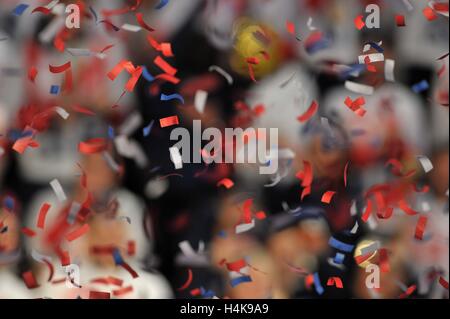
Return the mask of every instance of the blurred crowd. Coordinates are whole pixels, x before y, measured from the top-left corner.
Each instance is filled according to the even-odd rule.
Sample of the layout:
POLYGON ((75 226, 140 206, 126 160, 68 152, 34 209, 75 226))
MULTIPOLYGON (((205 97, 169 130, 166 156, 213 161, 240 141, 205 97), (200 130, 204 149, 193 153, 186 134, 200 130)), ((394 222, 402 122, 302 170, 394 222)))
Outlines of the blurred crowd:
POLYGON ((394 298, 406 293, 411 298, 448 298, 449 268, 449 212, 448 203, 449 131, 448 100, 449 82, 448 7, 430 22, 423 14, 428 1, 336 0, 175 0, 156 10, 159 1, 91 0, 58 2, 47 14, 31 10, 52 2, 35 0, 0 0, 0 298, 94 298, 93 291, 110 293, 111 298, 394 298), (279 128, 279 150, 284 150, 277 176, 260 175, 256 164, 186 164, 176 171, 169 152, 171 128, 160 128, 159 119, 178 114, 180 125, 192 131, 193 120, 202 120, 202 128, 279 128), (174 58, 163 57, 178 70, 176 83, 159 79, 150 82, 142 76, 132 92, 121 93, 130 76, 125 72, 112 82, 107 75, 121 60, 128 60, 155 76, 162 71, 152 62, 161 53, 148 44, 148 34, 161 43, 171 43, 174 58), (367 288, 366 262, 358 263, 357 252, 375 242, 379 246, 368 262, 381 265, 381 250, 387 251, 389 271, 382 271, 379 289, 367 288), (355 101, 362 95, 347 89, 346 80, 374 87, 374 93, 364 96, 366 114, 360 116, 345 104, 347 98, 355 101), (373 2, 380 6, 380 29, 356 29, 354 21, 373 2), (49 65, 60 66, 71 60, 72 89, 51 95, 50 87, 63 81, 65 75, 49 72, 49 65), (65 28, 65 5, 77 2, 81 9, 81 29, 65 28), (245 262, 245 271, 252 281, 231 286, 230 280, 235 274, 226 266, 241 260, 245 262), (330 42, 315 53, 304 48, 311 34, 321 31, 330 42), (78 143, 92 139, 108 141, 101 152, 82 154, 78 143), (337 263, 330 237, 356 247, 337 263), (238 234, 236 229, 249 209, 260 213, 249 230, 238 234), (355 69, 361 54, 380 53, 381 46, 384 59, 355 69), (155 32, 123 30, 123 24, 137 25, 137 11, 155 32), (302 123, 296 118, 305 112, 314 100, 319 106, 316 115, 302 123), (209 94, 203 111, 196 108, 196 94, 201 89, 209 94), (22 154, 13 147, 28 134, 34 138, 22 154), (182 95, 185 103, 160 100, 161 93, 182 95), (386 80, 386 60, 395 60, 394 79, 386 80), (88 231, 71 242, 66 235, 88 224, 88 231), (314 176, 307 195, 304 182, 309 164, 314 176), (21 2, 31 6, 20 16, 11 13, 21 2), (418 218, 427 218, 423 236, 417 236, 418 218), (259 63, 249 70, 248 58, 262 52, 259 63), (211 66, 218 66, 232 77, 231 83, 218 72, 210 72, 211 66), (48 209, 43 227, 36 226, 45 204, 48 209), (396 26, 395 15, 406 16, 406 27, 396 26), (322 195, 329 191, 336 192, 330 203, 324 203, 322 195), (330 278, 341 278, 344 287, 328 285, 330 278), (25 274, 32 274, 37 285, 30 290, 25 274), (89 56, 74 55, 72 48, 90 50, 89 56), (65 194, 64 200, 50 183, 56 180, 65 194), (225 177, 234 183, 232 188, 217 186, 225 177), (429 87, 418 91, 411 88, 424 80, 429 87), (66 268, 73 264, 78 277, 75 281, 66 268), (368 206, 372 206, 372 215, 363 221, 368 206), (422 164, 428 160, 434 165, 431 171, 422 164), (38 71, 36 78, 29 77, 32 67, 38 71), (293 33, 286 29, 289 22, 296 26, 293 33), (149 135, 142 133, 153 122, 149 135), (70 116, 60 115, 64 109, 70 116))

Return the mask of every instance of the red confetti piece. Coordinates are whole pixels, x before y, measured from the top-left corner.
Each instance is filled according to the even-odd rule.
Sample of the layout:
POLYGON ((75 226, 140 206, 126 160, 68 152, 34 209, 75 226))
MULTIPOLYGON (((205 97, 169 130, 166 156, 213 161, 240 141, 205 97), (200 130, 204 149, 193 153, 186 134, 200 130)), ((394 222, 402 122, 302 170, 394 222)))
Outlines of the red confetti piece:
POLYGON ((347 187, 348 183, 348 173, 350 162, 347 162, 347 163, 344 169, 344 186, 347 187))
POLYGON ((31 271, 29 271, 22 274, 22 277, 28 289, 34 289, 40 286, 38 285, 34 275, 31 271))
POLYGON ((44 259, 43 261, 47 266, 49 269, 49 277, 47 281, 50 282, 52 281, 54 274, 54 268, 53 264, 48 261, 49 260, 44 259))
POLYGON ((265 212, 263 211, 258 211, 260 212, 255 213, 255 217, 259 220, 263 220, 267 218, 265 217, 267 217, 265 212))
POLYGON ((436 13, 429 7, 427 7, 423 10, 423 14, 428 21, 433 21, 437 19, 438 17, 436 13))
POLYGON ((362 30, 364 28, 365 24, 365 22, 363 20, 364 16, 362 15, 357 16, 354 20, 354 24, 355 26, 358 30, 362 30))
POLYGON ((313 180, 313 172, 311 163, 307 161, 303 161, 303 171, 297 173, 296 177, 301 180, 302 180, 302 182, 301 186, 303 187, 307 187, 311 185, 313 180))
POLYGON ((426 216, 420 216, 417 223, 415 233, 415 238, 419 240, 423 240, 423 238, 424 234, 428 219, 426 216))
POLYGON ((37 68, 33 66, 33 67, 30 68, 28 74, 28 79, 33 83, 34 83, 36 78, 38 74, 38 72, 37 68))
POLYGON ((69 60, 68 62, 64 64, 59 66, 55 66, 49 65, 49 71, 56 74, 64 72, 71 68, 71 63, 69 60))
POLYGON ((65 48, 65 43, 63 37, 59 35, 57 36, 56 36, 53 42, 54 47, 60 52, 64 52, 65 48))
POLYGON ((178 116, 171 116, 169 117, 168 117, 160 119, 160 124, 161 128, 169 127, 171 126, 178 125, 179 123, 179 121, 178 116))
MULTIPOLYGON (((177 84, 180 83, 180 79, 174 76, 169 75, 164 73, 165 74, 162 74, 155 76, 155 79, 169 82, 173 84, 177 84)), ((158 93, 154 94, 157 95, 158 93)))
POLYGON ((231 179, 227 178, 225 178, 221 180, 217 183, 217 187, 223 186, 227 189, 231 189, 234 185, 234 183, 231 179))
POLYGON ((330 204, 332 199, 336 193, 337 192, 331 191, 327 191, 322 197, 321 201, 324 203, 329 204, 330 204))
POLYGON ((185 290, 191 285, 193 278, 193 273, 191 269, 188 269, 188 278, 186 282, 179 288, 176 290, 181 291, 185 290))
POLYGON ((405 27, 406 25, 405 20, 405 16, 401 15, 396 15, 395 19, 396 21, 396 25, 399 27, 405 27))
POLYGON ((241 269, 246 267, 247 266, 247 262, 243 259, 241 259, 234 262, 228 263, 226 263, 226 266, 229 271, 232 271, 240 273, 240 271, 241 269))
POLYGON ((174 57, 174 56, 171 45, 170 43, 158 43, 153 37, 149 36, 147 36, 147 39, 150 45, 156 50, 162 53, 164 56, 169 57, 174 57))
POLYGON ((129 293, 133 292, 133 288, 132 286, 128 286, 120 289, 114 290, 112 291, 113 295, 117 297, 122 296, 129 293))
POLYGON ((83 114, 90 116, 94 116, 96 115, 95 112, 91 111, 90 109, 86 108, 76 105, 72 107, 73 110, 78 113, 83 114))
POLYGON ((404 200, 400 200, 399 203, 399 208, 404 211, 407 215, 412 216, 418 215, 419 213, 408 206, 407 202, 404 200))
POLYGON ((102 53, 103 53, 112 48, 116 45, 113 44, 111 44, 106 46, 99 52, 102 53))
POLYGON ((142 67, 135 68, 131 62, 126 60, 123 60, 117 64, 107 75, 110 80, 114 81, 123 70, 126 70, 131 76, 131 77, 127 83, 126 82, 125 90, 129 92, 132 92, 143 71, 142 67))
POLYGON ((311 193, 311 186, 307 186, 309 187, 306 187, 302 190, 301 197, 302 202, 305 197, 310 195, 311 193))
POLYGON ((386 249, 382 248, 384 249, 379 249, 379 263, 380 269, 382 273, 386 273, 390 272, 390 266, 388 258, 388 253, 387 249, 386 249))
POLYGON ((36 236, 36 232, 31 229, 27 227, 23 227, 21 230, 23 234, 27 236, 28 237, 32 237, 36 236))
POLYGON ((89 294, 89 299, 110 299, 110 293, 108 292, 90 291, 89 294))
POLYGON ((48 212, 51 207, 51 205, 47 203, 44 203, 41 208, 39 213, 37 223, 37 227, 41 229, 44 229, 45 225, 45 220, 48 212))
POLYGON ((66 240, 70 242, 75 240, 82 236, 89 231, 90 228, 88 224, 84 224, 84 225, 69 233, 65 236, 66 240))
POLYGON ((124 268, 132 277, 132 278, 136 278, 139 277, 138 273, 128 264, 124 262, 120 265, 120 266, 124 268))
POLYGON ((13 150, 20 154, 23 154, 26 150, 29 147, 33 148, 37 148, 40 146, 39 143, 33 140, 33 137, 29 136, 27 137, 21 138, 17 140, 14 144, 12 148, 13 150))
POLYGON ((295 36, 296 31, 295 30, 295 25, 294 23, 290 21, 286 21, 286 28, 289 33, 295 36))
POLYGON ((57 74, 65 72, 65 82, 64 86, 65 90, 71 90, 72 86, 72 78, 71 63, 69 60, 68 62, 64 64, 59 66, 55 66, 49 65, 49 69, 51 73, 57 74))
POLYGON ((443 287, 448 290, 449 288, 449 282, 444 279, 444 278, 440 276, 439 279, 439 284, 443 287))
POLYGON ((243 223, 248 224, 252 222, 252 210, 251 210, 253 203, 253 199, 248 199, 244 202, 243 209, 243 223))
POLYGON ((156 31, 154 29, 147 24, 146 24, 144 20, 143 15, 142 13, 136 13, 136 19, 139 25, 143 28, 150 32, 156 31))
POLYGON ((251 64, 249 63, 248 62, 248 67, 249 75, 252 81, 256 83, 257 83, 257 81, 255 75, 254 70, 251 64))
POLYGON ((127 254, 130 256, 134 256, 136 253, 136 242, 134 241, 128 241, 127 244, 127 254))
POLYGON ((315 101, 313 101, 307 111, 302 115, 297 118, 301 123, 307 122, 309 120, 317 113, 318 109, 318 103, 315 101))
POLYGON ((343 284, 341 278, 337 277, 330 277, 327 282, 327 286, 336 286, 336 288, 341 289, 343 288, 343 284))
POLYGON ((175 76, 178 71, 177 69, 173 67, 162 58, 162 57, 159 56, 154 59, 155 66, 156 65, 166 73, 172 76, 175 76))
POLYGON ((32 14, 37 12, 41 13, 45 15, 47 15, 51 13, 51 10, 45 7, 41 6, 37 7, 32 11, 32 14))
POLYGON ((123 285, 123 280, 120 279, 112 276, 108 276, 110 277, 102 278, 98 278, 91 280, 91 283, 103 284, 108 285, 114 285, 120 287, 123 285))
POLYGON ((365 111, 362 107, 366 102, 364 97, 360 97, 354 101, 352 101, 350 97, 347 97, 344 103, 345 103, 347 107, 351 109, 355 114, 361 117, 363 117, 366 113, 366 109, 365 111))
POLYGON ((418 287, 415 285, 411 285, 413 286, 408 287, 406 291, 399 296, 400 299, 404 299, 409 297, 416 289, 418 287))
POLYGON ((367 222, 369 219, 371 215, 372 211, 372 205, 373 205, 371 200, 370 199, 367 201, 367 205, 366 209, 361 218, 364 222, 367 222))
POLYGON ((107 149, 107 141, 103 138, 95 138, 84 142, 80 142, 78 146, 78 149, 80 153, 90 155, 88 154, 93 154, 102 152, 107 149))

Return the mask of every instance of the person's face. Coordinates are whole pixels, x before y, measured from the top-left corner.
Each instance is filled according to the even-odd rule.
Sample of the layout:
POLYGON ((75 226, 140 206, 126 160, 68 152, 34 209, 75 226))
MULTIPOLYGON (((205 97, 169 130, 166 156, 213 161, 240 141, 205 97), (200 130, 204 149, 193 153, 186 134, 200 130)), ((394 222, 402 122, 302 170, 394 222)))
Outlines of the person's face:
MULTIPOLYGON (((89 251, 91 252, 93 248, 99 247, 100 248, 111 247, 118 248, 123 256, 126 254, 126 247, 127 233, 124 222, 116 218, 112 218, 104 213, 102 214, 98 214, 92 217, 88 238, 89 251)), ((91 254, 92 259, 97 263, 105 266, 110 265, 114 265, 112 254, 91 254)))
POLYGON ((432 185, 439 197, 440 196, 444 196, 448 189, 449 181, 449 151, 445 151, 437 154, 433 157, 433 162, 434 168, 432 172, 430 172, 431 182, 432 185))
POLYGON ((16 216, 13 214, 0 210, 0 232, 3 230, 3 233, 0 233, 0 254, 3 253, 10 253, 18 249, 19 243, 19 222, 16 216))
POLYGON ((89 190, 96 196, 100 195, 112 188, 116 185, 116 177, 114 173, 105 160, 101 154, 95 154, 86 156, 82 166, 87 176, 88 186, 89 190))

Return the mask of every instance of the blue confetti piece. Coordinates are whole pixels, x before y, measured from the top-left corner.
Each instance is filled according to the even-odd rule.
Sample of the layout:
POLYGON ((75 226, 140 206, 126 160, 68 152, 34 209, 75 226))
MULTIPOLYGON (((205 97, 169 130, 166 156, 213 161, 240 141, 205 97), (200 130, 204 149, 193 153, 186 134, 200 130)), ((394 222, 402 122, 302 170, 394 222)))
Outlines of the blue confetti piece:
POLYGON ((50 94, 54 95, 58 95, 59 93, 60 88, 59 87, 58 85, 52 85, 50 89, 50 94))
POLYGON ((344 71, 340 74, 340 78, 344 80, 345 80, 351 77, 353 73, 359 73, 365 71, 367 67, 366 66, 365 64, 355 64, 353 65, 349 65, 350 69, 344 71))
POLYGON ((331 237, 329 241, 329 245, 332 247, 337 249, 341 251, 348 252, 352 252, 354 245, 350 245, 342 242, 338 240, 333 237, 331 237))
POLYGON ((161 0, 160 3, 154 8, 157 10, 164 8, 169 2, 169 0, 161 0))
POLYGON ((230 281, 230 283, 233 288, 243 283, 252 282, 252 280, 250 276, 243 276, 241 277, 235 278, 230 281))
POLYGON ((217 235, 218 236, 222 238, 226 238, 227 237, 227 233, 223 230, 222 230, 218 232, 217 235))
POLYGON ((429 85, 428 81, 424 80, 412 86, 412 90, 416 93, 420 93, 429 89, 429 85))
POLYGON ((210 290, 206 291, 202 286, 200 289, 202 297, 205 298, 213 298, 215 295, 214 291, 210 290))
POLYGON ((110 126, 108 128, 108 136, 111 140, 115 138, 115 135, 114 128, 110 126))
POLYGON ((369 44, 372 48, 376 50, 377 52, 382 53, 384 52, 384 49, 380 46, 374 42, 370 42, 366 43, 369 44))
POLYGON ((143 133, 144 137, 146 137, 150 135, 151 131, 155 121, 153 119, 150 124, 146 127, 143 129, 143 133))
POLYGON ((3 204, 3 206, 7 208, 7 210, 12 211, 14 210, 14 203, 15 203, 13 198, 9 196, 8 196, 4 199, 3 204))
POLYGON ((173 94, 169 95, 161 94, 161 100, 164 101, 170 101, 176 99, 180 101, 183 105, 185 103, 184 100, 184 99, 181 95, 177 94, 173 94))
POLYGON ((33 132, 31 131, 24 131, 24 132, 16 130, 11 130, 8 134, 8 138, 12 141, 16 141, 21 138, 29 137, 33 135, 33 132))
POLYGON ((318 273, 316 272, 313 277, 314 277, 314 284, 316 291, 319 295, 322 295, 324 293, 324 289, 321 284, 320 281, 320 279, 318 273))
POLYGON ((147 68, 146 66, 142 66, 143 70, 142 76, 149 82, 153 82, 155 79, 150 73, 147 68))
POLYGON ((24 4, 19 4, 12 12, 13 15, 17 16, 21 16, 24 12, 29 6, 30 5, 24 4))
POLYGON ((113 257, 116 265, 120 265, 124 263, 124 261, 121 255, 120 256, 120 252, 119 249, 115 249, 113 252, 113 257))
POLYGON ((345 258, 345 255, 341 253, 337 253, 334 259, 334 262, 337 264, 342 264, 345 258))

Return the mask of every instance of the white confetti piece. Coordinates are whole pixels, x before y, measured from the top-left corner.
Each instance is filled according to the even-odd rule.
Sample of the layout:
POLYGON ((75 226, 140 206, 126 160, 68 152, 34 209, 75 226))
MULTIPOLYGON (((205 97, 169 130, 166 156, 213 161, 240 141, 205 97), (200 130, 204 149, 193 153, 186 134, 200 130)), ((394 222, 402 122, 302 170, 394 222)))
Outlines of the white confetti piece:
POLYGON ((359 228, 359 224, 356 220, 356 222, 354 226, 350 232, 352 234, 356 234, 359 228))
POLYGON ((361 249, 361 255, 364 256, 371 254, 378 250, 381 247, 380 242, 376 241, 377 242, 374 242, 368 246, 361 249))
POLYGON ((58 106, 59 107, 55 107, 55 110, 58 115, 65 120, 67 120, 69 118, 70 114, 63 108, 58 106))
POLYGON ((312 31, 317 30, 317 28, 312 25, 313 21, 312 17, 309 17, 307 23, 307 25, 308 29, 312 31))
POLYGON ((382 53, 373 53, 371 54, 361 55, 358 57, 359 61, 359 64, 365 64, 365 60, 367 57, 369 58, 371 63, 379 62, 383 62, 385 59, 384 54, 382 53))
POLYGON ((353 201, 350 212, 351 212, 351 216, 356 216, 357 214, 357 212, 356 201, 353 201))
POLYGON ((50 186, 51 186, 53 190, 56 195, 59 202, 64 202, 67 198, 65 193, 60 183, 57 179, 55 179, 50 182, 50 186))
POLYGON ((421 164, 426 174, 433 170, 434 167, 431 161, 428 157, 424 156, 418 156, 417 158, 421 164))
POLYGON ((81 205, 77 202, 73 202, 70 208, 69 213, 67 217, 67 222, 71 225, 73 225, 76 219, 76 217, 81 208, 81 205))
POLYGON ((138 112, 133 112, 124 122, 120 127, 118 131, 120 135, 130 136, 132 134, 143 124, 143 119, 140 113, 138 112))
POLYGON ((414 8, 410 2, 408 1, 410 0, 402 0, 407 10, 411 12, 412 10, 413 12, 414 8))
MULTIPOLYGON (((370 44, 365 44, 364 48, 363 49, 363 53, 367 52, 368 51, 372 48, 372 45, 370 44)), ((376 44, 380 47, 381 47, 383 43, 382 41, 381 41, 376 44)))
POLYGON ((92 53, 89 49, 73 48, 68 48, 67 51, 68 52, 73 56, 83 56, 88 57, 92 55, 92 53))
POLYGON ((395 68, 395 61, 390 59, 387 59, 385 63, 385 78, 386 80, 391 82, 395 82, 394 70, 395 68))
POLYGON ((240 234, 248 231, 254 228, 255 226, 255 220, 253 219, 251 223, 245 224, 241 224, 236 226, 236 229, 235 227, 236 234, 240 234))
POLYGON ((231 75, 221 68, 221 67, 213 65, 209 68, 209 72, 215 71, 216 72, 223 76, 227 81, 230 84, 228 85, 233 85, 234 81, 231 75))
POLYGON ((199 113, 203 113, 205 108, 208 97, 208 92, 202 90, 198 90, 195 95, 195 99, 194 104, 196 109, 199 113))
POLYGON ((345 84, 346 89, 355 93, 366 95, 372 95, 374 92, 374 88, 370 86, 357 83, 350 81, 346 81, 345 84))
POLYGON ((180 151, 177 147, 172 147, 169 149, 171 161, 174 163, 175 169, 182 169, 183 167, 183 163, 180 151))
POLYGON ((142 30, 143 29, 139 26, 135 25, 133 25, 126 23, 127 24, 123 24, 121 28, 123 30, 131 32, 138 32, 142 30))

